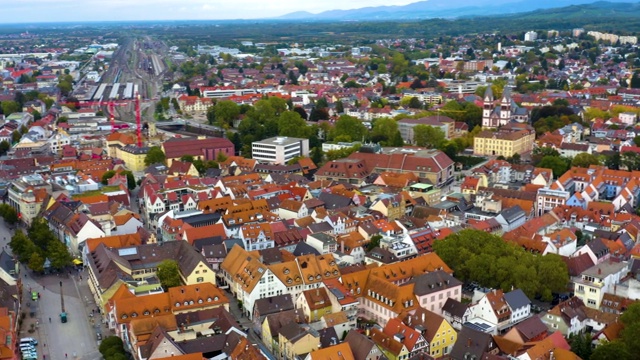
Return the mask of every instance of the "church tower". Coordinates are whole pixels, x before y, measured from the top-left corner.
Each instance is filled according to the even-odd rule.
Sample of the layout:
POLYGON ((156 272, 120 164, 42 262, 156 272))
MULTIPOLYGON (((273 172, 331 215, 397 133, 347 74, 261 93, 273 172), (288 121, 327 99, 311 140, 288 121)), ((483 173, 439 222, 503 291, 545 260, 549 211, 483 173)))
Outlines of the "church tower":
POLYGON ((483 104, 482 127, 484 128, 493 127, 491 121, 491 116, 493 111, 494 103, 494 97, 492 91, 491 85, 488 85, 485 91, 483 104))
POLYGON ((505 87, 503 91, 503 95, 500 104, 500 126, 503 126, 507 124, 511 121, 511 113, 512 103, 510 91, 510 87, 505 87))

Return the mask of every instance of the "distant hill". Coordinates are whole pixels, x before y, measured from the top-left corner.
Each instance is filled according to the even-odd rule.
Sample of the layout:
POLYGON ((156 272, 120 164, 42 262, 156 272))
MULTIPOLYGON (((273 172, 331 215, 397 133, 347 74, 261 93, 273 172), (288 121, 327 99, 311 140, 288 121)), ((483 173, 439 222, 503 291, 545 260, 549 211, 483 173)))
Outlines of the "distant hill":
POLYGON ((306 20, 331 21, 414 20, 434 18, 456 18, 482 16, 508 15, 534 11, 541 11, 541 16, 545 16, 545 11, 549 9, 548 15, 567 16, 575 17, 574 11, 579 10, 576 6, 595 5, 593 15, 602 16, 608 14, 599 14, 596 9, 606 9, 612 12, 622 11, 626 13, 629 6, 637 6, 639 2, 631 2, 627 0, 611 0, 607 2, 593 2, 593 0, 539 0, 535 1, 525 0, 516 1, 512 0, 458 0, 454 1, 448 0, 425 0, 402 6, 385 6, 369 7, 347 10, 331 10, 315 14, 303 11, 287 14, 278 18, 280 20, 306 20), (553 12, 558 8, 565 9, 560 12, 553 12))

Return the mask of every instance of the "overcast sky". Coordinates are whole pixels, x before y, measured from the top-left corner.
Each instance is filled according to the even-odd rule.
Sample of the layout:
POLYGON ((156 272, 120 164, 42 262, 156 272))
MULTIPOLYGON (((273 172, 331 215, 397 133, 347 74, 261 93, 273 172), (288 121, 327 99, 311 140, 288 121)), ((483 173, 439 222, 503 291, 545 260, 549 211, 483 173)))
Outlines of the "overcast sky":
POLYGON ((2 14, 0 22, 10 23, 42 22, 92 21, 115 20, 173 20, 196 19, 200 20, 215 19, 249 19, 274 17, 297 11, 307 11, 315 13, 327 10, 340 9, 351 9, 369 6, 392 5, 405 5, 418 0, 351 0, 347 1, 327 0, 306 1, 302 0, 2 0, 2 14))

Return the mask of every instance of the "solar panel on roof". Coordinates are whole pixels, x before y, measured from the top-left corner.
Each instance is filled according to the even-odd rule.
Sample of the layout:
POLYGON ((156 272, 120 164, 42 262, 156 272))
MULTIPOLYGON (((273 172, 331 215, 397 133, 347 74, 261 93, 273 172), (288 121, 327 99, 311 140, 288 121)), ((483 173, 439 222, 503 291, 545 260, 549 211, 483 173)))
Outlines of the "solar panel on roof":
POLYGON ((334 288, 331 288, 330 291, 335 295, 338 300, 341 300, 345 298, 344 294, 338 289, 334 288))

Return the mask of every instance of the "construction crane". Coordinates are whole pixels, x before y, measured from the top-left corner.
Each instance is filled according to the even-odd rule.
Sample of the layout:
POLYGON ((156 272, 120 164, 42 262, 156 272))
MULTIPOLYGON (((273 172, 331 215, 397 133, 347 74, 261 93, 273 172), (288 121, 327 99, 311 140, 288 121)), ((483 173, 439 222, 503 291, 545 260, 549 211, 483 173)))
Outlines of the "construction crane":
POLYGON ((60 105, 72 105, 76 108, 89 107, 91 108, 96 107, 107 106, 108 111, 111 125, 111 131, 115 133, 115 106, 125 106, 129 104, 125 102, 107 101, 79 101, 74 103, 64 103, 60 105))
POLYGON ((72 105, 77 108, 88 107, 92 108, 93 107, 107 106, 111 124, 111 129, 112 133, 116 131, 115 120, 115 106, 126 106, 133 102, 135 108, 136 126, 137 146, 142 148, 141 121, 141 108, 140 110, 141 97, 138 92, 136 92, 133 100, 124 100, 102 101, 87 101, 83 102, 79 101, 75 103, 67 103, 61 105, 72 105))

